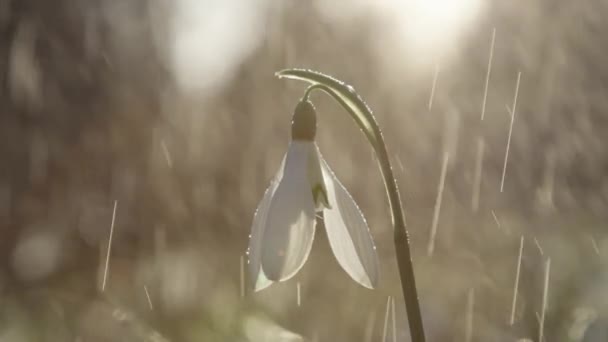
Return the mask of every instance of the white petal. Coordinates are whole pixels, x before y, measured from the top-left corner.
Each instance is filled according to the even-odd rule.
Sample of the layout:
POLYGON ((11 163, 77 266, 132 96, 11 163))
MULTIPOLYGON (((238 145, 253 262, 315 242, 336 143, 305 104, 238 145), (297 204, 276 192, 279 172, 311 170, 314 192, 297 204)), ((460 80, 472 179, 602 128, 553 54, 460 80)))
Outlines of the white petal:
POLYGON ((266 224, 268 211, 272 197, 277 187, 283 176, 283 170, 285 159, 284 157, 278 172, 268 188, 266 190, 263 197, 256 210, 253 221, 248 250, 248 261, 250 274, 250 278, 253 282, 254 291, 259 291, 271 285, 272 281, 268 280, 261 268, 261 250, 263 241, 264 229, 266 224))
POLYGON ((310 151, 314 146, 312 142, 293 141, 290 145, 285 162, 283 177, 273 195, 269 205, 263 237, 261 256, 262 268, 267 278, 274 281, 281 281, 286 280, 294 276, 304 264, 311 250, 315 229, 315 209, 310 182, 308 176, 308 166, 310 159, 310 151))
POLYGON ((320 154, 319 155, 324 175, 329 201, 331 208, 324 209, 324 220, 331 248, 335 256, 342 267, 355 281, 368 288, 374 288, 378 280, 378 261, 373 241, 367 224, 363 215, 350 195, 336 177, 320 154))

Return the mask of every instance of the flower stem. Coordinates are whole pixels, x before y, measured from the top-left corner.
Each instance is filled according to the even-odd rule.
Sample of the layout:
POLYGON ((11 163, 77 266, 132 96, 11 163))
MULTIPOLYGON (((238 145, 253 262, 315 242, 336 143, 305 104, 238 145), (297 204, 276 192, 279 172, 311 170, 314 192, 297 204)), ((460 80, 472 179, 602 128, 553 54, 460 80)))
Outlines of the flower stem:
POLYGON ((363 131, 375 150, 384 182, 390 206, 394 231, 394 239, 397 261, 406 308, 412 342, 425 342, 425 336, 416 285, 409 243, 409 239, 401 200, 385 143, 379 126, 372 112, 351 86, 324 74, 314 71, 298 69, 286 69, 275 74, 280 78, 288 78, 306 81, 312 84, 305 92, 304 101, 312 91, 318 89, 323 91, 329 95, 345 108, 363 131))

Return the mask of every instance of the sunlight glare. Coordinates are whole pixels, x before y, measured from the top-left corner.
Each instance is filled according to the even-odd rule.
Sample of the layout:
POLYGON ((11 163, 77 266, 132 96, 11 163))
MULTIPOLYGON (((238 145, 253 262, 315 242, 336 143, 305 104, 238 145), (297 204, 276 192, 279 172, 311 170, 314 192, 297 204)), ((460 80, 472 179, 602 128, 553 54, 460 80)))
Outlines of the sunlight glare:
POLYGON ((471 28, 473 22, 480 10, 481 0, 410 0, 408 1, 391 1, 394 8, 397 22, 401 27, 400 31, 404 36, 408 50, 415 50, 420 60, 438 59, 446 55, 463 34, 471 28))

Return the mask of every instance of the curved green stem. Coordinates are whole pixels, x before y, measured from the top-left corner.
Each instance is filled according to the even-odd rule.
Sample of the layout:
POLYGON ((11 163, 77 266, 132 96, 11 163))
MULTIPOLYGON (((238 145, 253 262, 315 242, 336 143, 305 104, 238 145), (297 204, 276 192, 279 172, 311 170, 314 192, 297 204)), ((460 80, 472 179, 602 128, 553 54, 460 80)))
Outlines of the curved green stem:
POLYGON ((371 143, 376 153, 390 205, 394 230, 394 240, 403 293, 408 317, 412 342, 425 342, 425 337, 410 251, 409 241, 402 204, 396 181, 394 177, 387 150, 381 131, 372 112, 351 86, 324 74, 314 71, 298 69, 288 69, 275 73, 280 78, 287 78, 305 81, 312 84, 305 92, 304 99, 308 98, 309 94, 316 89, 322 90, 333 98, 348 111, 371 143))

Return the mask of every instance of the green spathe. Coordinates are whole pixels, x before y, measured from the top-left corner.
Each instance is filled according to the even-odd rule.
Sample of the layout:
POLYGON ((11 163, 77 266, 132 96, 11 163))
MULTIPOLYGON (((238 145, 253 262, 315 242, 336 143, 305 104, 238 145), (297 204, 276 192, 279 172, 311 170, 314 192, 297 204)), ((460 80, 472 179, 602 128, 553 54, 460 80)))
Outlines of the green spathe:
POLYGON ((312 103, 306 100, 301 100, 295 108, 292 123, 292 140, 314 141, 316 134, 316 112, 312 103))

